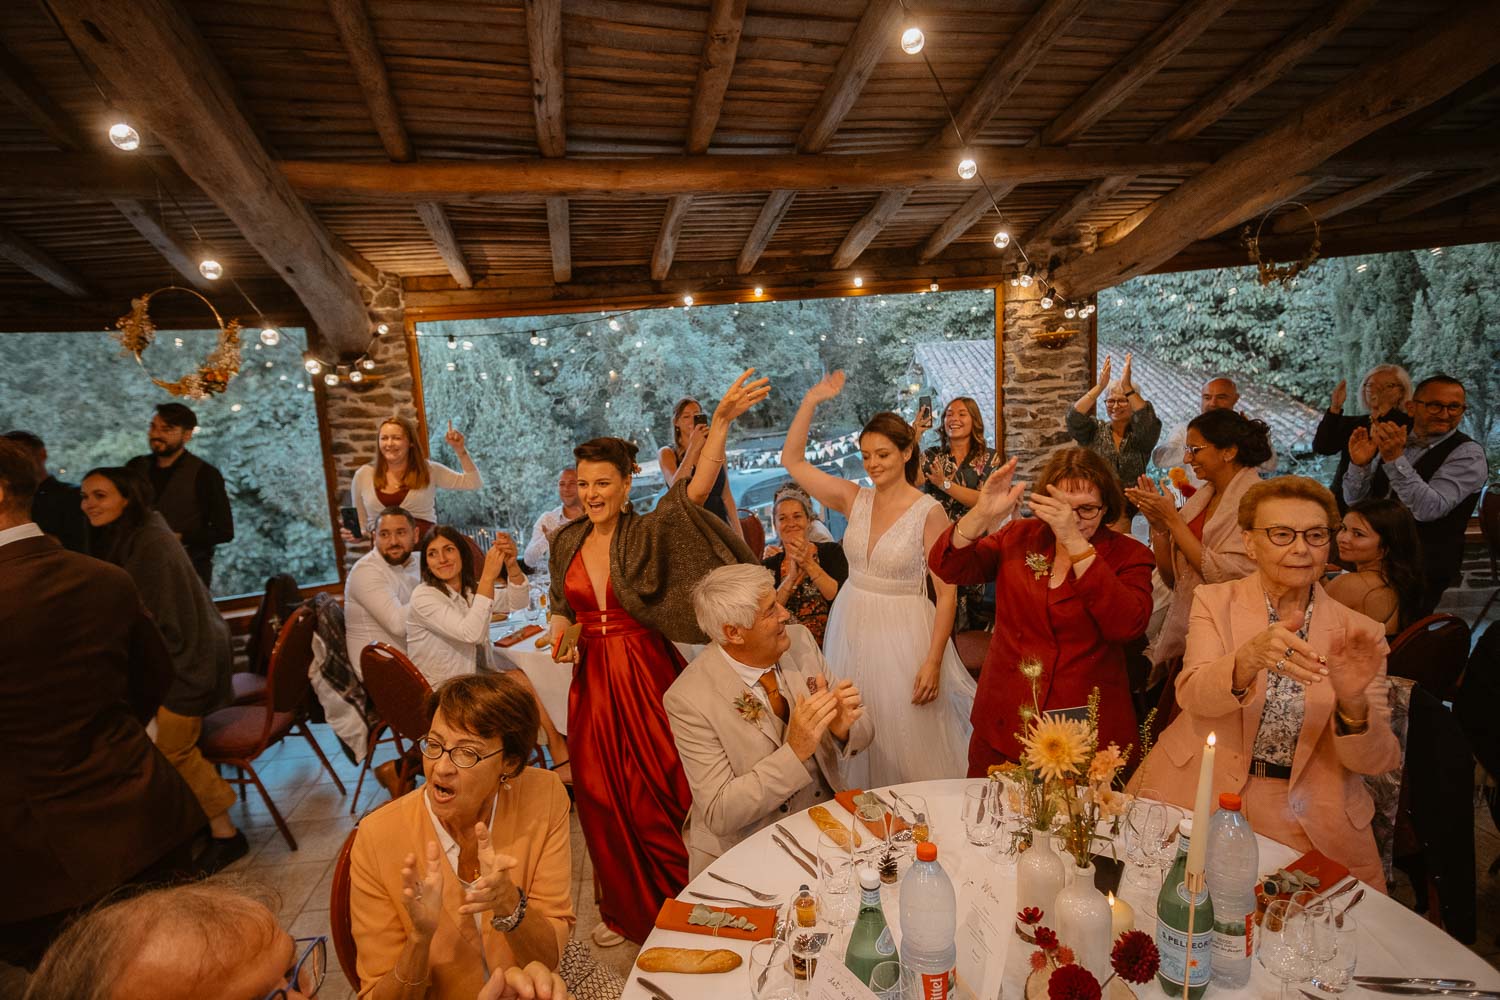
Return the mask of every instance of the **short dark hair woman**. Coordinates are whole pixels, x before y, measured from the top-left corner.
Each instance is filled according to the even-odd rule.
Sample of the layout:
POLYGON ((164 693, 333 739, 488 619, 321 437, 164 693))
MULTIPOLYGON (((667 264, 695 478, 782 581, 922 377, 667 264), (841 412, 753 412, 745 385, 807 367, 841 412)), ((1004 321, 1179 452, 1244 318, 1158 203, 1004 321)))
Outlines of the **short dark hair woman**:
POLYGON ((103 467, 88 471, 81 485, 81 507, 90 524, 90 550, 93 555, 123 568, 130 576, 166 640, 175 667, 175 679, 157 713, 157 745, 193 791, 209 820, 213 839, 198 863, 206 871, 218 870, 248 852, 248 841, 227 815, 237 796, 197 748, 203 717, 231 703, 232 652, 229 629, 182 544, 161 515, 151 508, 151 487, 144 478, 122 467, 103 467))

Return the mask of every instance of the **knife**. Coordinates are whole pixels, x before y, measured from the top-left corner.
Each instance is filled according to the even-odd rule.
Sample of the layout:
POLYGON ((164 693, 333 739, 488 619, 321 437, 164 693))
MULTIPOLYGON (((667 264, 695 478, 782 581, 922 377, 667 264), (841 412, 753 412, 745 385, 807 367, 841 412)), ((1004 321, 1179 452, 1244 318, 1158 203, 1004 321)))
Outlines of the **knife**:
POLYGON ((777 822, 774 829, 781 834, 798 852, 810 862, 816 863, 817 859, 816 855, 809 851, 798 842, 794 835, 781 824, 777 822))
POLYGON ((1377 992, 1409 996, 1441 996, 1465 998, 1472 1000, 1500 1000, 1500 990, 1452 989, 1421 985, 1361 984, 1366 989, 1377 992))
POLYGON ((1368 976, 1353 976, 1353 981, 1362 985, 1392 985, 1425 986, 1452 989, 1474 989, 1475 981, 1468 979, 1368 976))
POLYGON ((670 994, 667 993, 658 986, 643 977, 639 977, 637 981, 642 987, 659 1000, 673 1000, 670 994))
POLYGON ((813 867, 806 861, 792 850, 786 843, 773 833, 772 838, 774 843, 779 847, 811 877, 817 879, 817 874, 813 867))

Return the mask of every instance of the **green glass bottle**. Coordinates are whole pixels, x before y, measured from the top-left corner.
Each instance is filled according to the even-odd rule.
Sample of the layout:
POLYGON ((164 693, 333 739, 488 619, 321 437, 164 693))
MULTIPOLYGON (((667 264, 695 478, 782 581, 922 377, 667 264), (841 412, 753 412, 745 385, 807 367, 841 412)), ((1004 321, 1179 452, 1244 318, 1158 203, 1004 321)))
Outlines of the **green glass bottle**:
POLYGON ((1190 817, 1180 822, 1178 853, 1158 895, 1156 941, 1160 957, 1158 983, 1169 998, 1182 998, 1184 982, 1188 985, 1188 1000, 1200 1000, 1211 978, 1211 962, 1215 923, 1212 903, 1205 884, 1198 893, 1189 893, 1186 883, 1186 868, 1192 824, 1190 817), (1188 928, 1190 911, 1192 915, 1192 935, 1189 941, 1188 928))
POLYGON ((845 958, 846 967, 865 985, 869 985, 875 968, 881 963, 896 960, 896 947, 882 908, 880 894, 880 876, 874 868, 860 868, 859 877, 862 892, 861 907, 851 931, 845 958))

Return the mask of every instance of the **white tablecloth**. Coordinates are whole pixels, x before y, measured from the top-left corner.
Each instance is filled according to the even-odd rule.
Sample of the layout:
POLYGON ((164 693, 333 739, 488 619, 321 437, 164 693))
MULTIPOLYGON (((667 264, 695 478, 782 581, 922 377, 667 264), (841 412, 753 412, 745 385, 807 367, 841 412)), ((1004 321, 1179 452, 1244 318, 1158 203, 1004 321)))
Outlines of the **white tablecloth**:
MULTIPOLYGON (((1398 903, 1371 889, 1353 912, 1359 927, 1357 974, 1461 977, 1475 980, 1479 988, 1500 989, 1500 972, 1447 934, 1398 903)), ((939 850, 939 859, 957 889, 959 926, 963 924, 977 880, 991 873, 990 882, 1014 913, 1014 868, 995 878, 993 867, 980 856, 983 849, 968 846, 961 819, 962 790, 974 781, 958 779, 895 786, 899 792, 925 796, 933 821, 933 839, 939 850)), ((772 842, 769 827, 744 840, 713 864, 709 871, 785 898, 812 879, 772 842)), ((711 975, 653 973, 647 977, 678 1000, 749 997, 748 962, 730 973, 711 975)), ((646 947, 729 948, 747 957, 752 943, 656 929, 645 943, 646 947)), ((1211 986, 1207 998, 1273 1000, 1280 985, 1255 963, 1250 985, 1237 991, 1211 986)), ((1295 859, 1299 852, 1260 837, 1260 868, 1267 873, 1295 859)), ((784 817, 780 821, 808 850, 815 850, 818 829, 805 812, 784 817)), ((1127 885, 1120 895, 1135 907, 1138 928, 1154 933, 1154 896, 1140 900, 1127 885)), ((713 879, 705 871, 686 888, 706 894, 745 899, 748 895, 713 879)), ((899 939, 899 887, 882 886, 886 918, 899 939)), ((651 996, 637 981, 639 971, 633 969, 623 996, 629 1000, 651 996)), ((1168 1000, 1155 981, 1134 989, 1139 1000, 1168 1000)), ((1343 995, 1348 1000, 1393 1000, 1392 996, 1353 987, 1343 995)), ((829 804, 837 819, 849 819, 842 807, 829 804)), ((1288 991, 1289 1000, 1302 1000, 1294 987, 1288 991)))

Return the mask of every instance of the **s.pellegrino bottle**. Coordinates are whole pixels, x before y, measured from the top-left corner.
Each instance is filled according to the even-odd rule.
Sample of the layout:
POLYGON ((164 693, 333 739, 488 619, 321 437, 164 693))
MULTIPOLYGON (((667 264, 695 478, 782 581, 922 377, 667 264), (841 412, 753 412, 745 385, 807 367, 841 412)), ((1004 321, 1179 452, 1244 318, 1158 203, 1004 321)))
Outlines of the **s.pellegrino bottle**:
POLYGON ((1186 881, 1186 867, 1193 820, 1185 818, 1180 822, 1178 853, 1158 895, 1156 942, 1160 956, 1158 983, 1169 998, 1181 997, 1186 982, 1188 1000, 1200 1000, 1211 978, 1215 923, 1213 905, 1205 883, 1197 893, 1189 893, 1186 881), (1189 939, 1188 929, 1190 912, 1192 916, 1192 933, 1189 939))
POLYGON ((868 987, 875 968, 883 962, 895 960, 897 949, 882 908, 880 892, 881 881, 878 872, 871 868, 860 868, 859 877, 862 892, 861 906, 852 929, 845 957, 846 967, 868 987))

